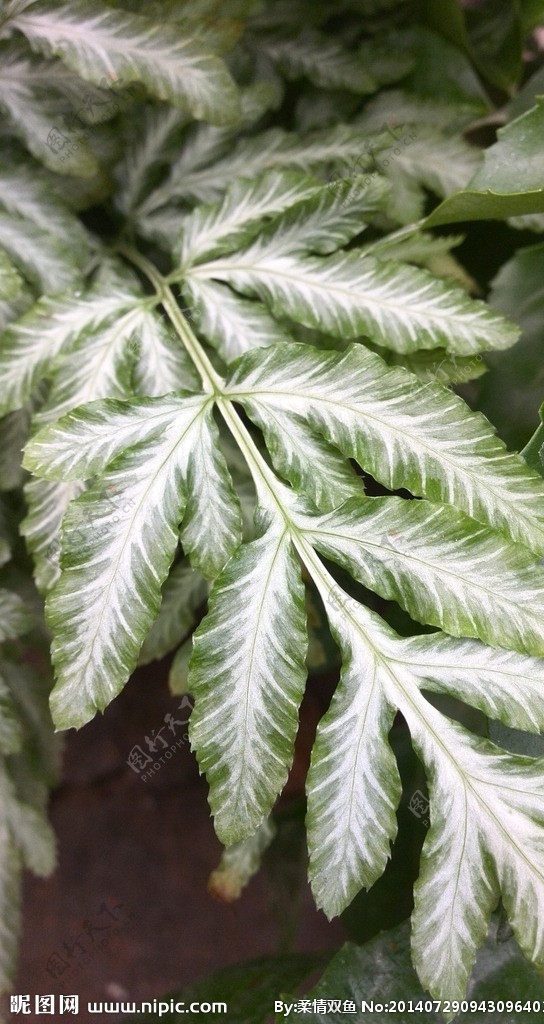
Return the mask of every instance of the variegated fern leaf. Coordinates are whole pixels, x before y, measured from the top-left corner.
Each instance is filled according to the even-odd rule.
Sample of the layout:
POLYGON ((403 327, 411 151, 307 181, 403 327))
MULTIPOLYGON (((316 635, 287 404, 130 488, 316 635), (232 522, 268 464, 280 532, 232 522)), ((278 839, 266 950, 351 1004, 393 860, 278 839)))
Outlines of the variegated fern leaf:
MULTIPOLYGON (((532 215, 544 209, 541 155, 542 105, 508 126, 484 159, 458 128, 488 109, 477 80, 467 72, 463 110, 410 89, 409 77, 429 35, 405 32, 407 63, 399 73, 369 39, 356 48, 323 33, 319 18, 294 41, 279 31, 272 10, 257 11, 230 63, 241 89, 218 54, 229 34, 221 25, 198 34, 188 14, 166 26, 116 5, 10 0, 0 25, 7 56, 0 69, 0 99, 9 135, 32 154, 21 174, 13 162, 0 165, 0 415, 5 416, 4 487, 21 483, 17 456, 28 427, 25 536, 46 606, 56 678, 50 704, 57 729, 80 728, 119 694, 135 667, 181 646, 180 678, 194 630, 188 686, 196 701, 191 723, 192 746, 208 782, 216 828, 244 881, 253 870, 267 819, 289 775, 307 673, 306 581, 321 604, 342 659, 341 681, 316 736, 307 788, 310 877, 317 904, 333 917, 384 873, 395 831, 402 786, 387 734, 400 711, 428 777, 431 811, 413 914, 413 957, 422 982, 438 999, 462 999, 492 911, 501 897, 522 950, 544 968, 544 767, 540 760, 509 754, 446 715, 428 694, 446 694, 498 721, 532 733, 544 730, 544 582, 544 481, 519 455, 507 451, 489 422, 437 380, 466 380, 482 372, 482 354, 510 349, 520 334, 515 324, 466 292, 473 284, 449 251, 461 238, 434 236, 428 226, 462 220, 482 200, 489 216, 532 215), (107 114, 73 154, 60 127, 41 152, 44 123, 84 81, 107 114), (333 124, 327 103, 298 108, 295 131, 259 124, 282 100, 281 73, 316 90, 343 89, 347 122, 333 124), (106 241, 79 220, 74 210, 104 200, 119 230, 106 241), (414 635, 401 638, 364 598, 370 593, 398 604, 412 621, 414 635), (366 98, 402 76, 408 84, 395 92, 407 116, 395 134, 384 93, 366 98), (501 167, 522 135, 527 163, 522 184, 501 167), (117 117, 127 142, 119 153, 110 120, 117 117), (428 191, 444 201, 422 221, 428 191), (46 73, 58 84, 45 101, 39 83, 46 73), (54 185, 52 170, 65 174, 67 203, 54 185), (66 166, 52 166, 66 148, 66 166), (208 611, 195 629, 209 592, 208 611)), ((0 630, 19 629, 22 608, 7 595, 0 630)))
MULTIPOLYGON (((22 661, 22 639, 34 626, 33 615, 25 599, 11 587, 0 586, 0 784, 2 815, 0 823, 0 991, 8 988, 15 969, 20 922, 21 886, 23 867, 29 868, 39 875, 50 875, 55 863, 55 840, 45 813, 48 787, 54 780, 56 772, 53 732, 47 705, 48 683, 22 661)), ((8 574, 10 553, 7 509, 0 503, 0 565, 3 574, 8 574)))

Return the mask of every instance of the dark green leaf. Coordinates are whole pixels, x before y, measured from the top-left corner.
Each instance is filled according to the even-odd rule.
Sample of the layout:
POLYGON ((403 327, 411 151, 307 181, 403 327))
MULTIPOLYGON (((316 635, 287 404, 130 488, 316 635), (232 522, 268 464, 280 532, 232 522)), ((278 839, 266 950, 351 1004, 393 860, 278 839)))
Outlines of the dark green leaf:
POLYGON ((426 228, 448 223, 471 220, 499 219, 544 211, 544 165, 542 143, 544 128, 544 101, 538 101, 538 105, 499 131, 497 142, 485 152, 483 165, 476 173, 467 187, 449 197, 425 219, 424 224, 426 228))
MULTIPOLYGON (((451 1018, 452 1012, 443 1015, 424 1009, 429 997, 420 986, 410 961, 410 939, 408 922, 388 932, 383 932, 364 946, 346 944, 333 959, 319 983, 305 995, 305 999, 353 1000, 361 1016, 351 1016, 342 1011, 304 1014, 306 1024, 344 1024, 347 1019, 364 1020, 364 1024, 385 1024, 389 1021, 410 1021, 413 1014, 408 1015, 411 1000, 413 1007, 422 1000, 423 1008, 412 1017, 421 1024, 443 1024, 444 1016, 451 1018), (366 1001, 366 1008, 361 1012, 362 1001, 366 1001), (393 1009, 400 1002, 401 1010, 393 1009), (373 1004, 381 1009, 372 1009, 373 1004)), ((480 952, 467 996, 468 1001, 514 1001, 538 1000, 544 1007, 544 979, 524 958, 513 939, 498 943, 497 925, 494 921, 486 943, 480 952)), ((456 1024, 534 1024, 535 1014, 521 1010, 497 1012, 490 1008, 489 1012, 475 1010, 455 1016, 456 1024)), ((275 1016, 278 1024, 286 1019, 282 1013, 275 1016)))
MULTIPOLYGON (((164 1003, 171 1000, 188 1005, 191 1001, 226 1002, 228 1006, 228 1013, 214 1013, 205 1015, 207 1024, 263 1024, 269 1021, 276 1000, 280 992, 292 990, 312 972, 324 966, 330 954, 298 954, 254 960, 221 970, 182 990, 164 997, 164 1003)), ((163 1014, 160 1021, 166 1024, 187 1024, 187 1010, 163 1014)), ((157 1016, 152 1013, 139 1015, 126 1020, 124 1024, 156 1024, 157 1016)))
MULTIPOLYGON (((519 250, 501 269, 492 284, 490 303, 497 311, 513 316, 522 328, 522 336, 519 342, 506 353, 492 353, 486 359, 491 370, 483 379, 479 389, 478 406, 494 423, 502 437, 509 446, 518 449, 523 448, 539 424, 538 411, 544 395, 544 243, 519 250)), ((524 454, 527 462, 542 475, 544 469, 539 459, 539 448, 544 442, 544 433, 540 426, 541 433, 530 441, 528 450, 524 454)))

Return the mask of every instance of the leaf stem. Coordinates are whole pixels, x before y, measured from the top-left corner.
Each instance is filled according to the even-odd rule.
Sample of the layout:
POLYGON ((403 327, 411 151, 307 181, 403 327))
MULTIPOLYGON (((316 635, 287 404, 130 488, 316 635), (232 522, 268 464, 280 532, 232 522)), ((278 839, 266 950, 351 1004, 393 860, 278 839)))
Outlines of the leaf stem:
POLYGON ((423 218, 404 226, 362 247, 362 255, 373 254, 376 250, 378 253, 381 248, 387 248, 392 242, 397 243, 403 241, 408 238, 417 233, 423 228, 425 219, 423 218))
POLYGON ((204 390, 208 393, 218 395, 223 393, 224 380, 216 371, 188 324, 180 309, 173 293, 163 276, 151 262, 144 257, 134 248, 123 243, 119 243, 117 247, 118 252, 140 269, 154 287, 161 303, 168 314, 172 323, 201 377, 204 390))
POLYGON ((349 602, 354 601, 338 585, 293 517, 296 496, 275 474, 266 462, 234 405, 232 396, 225 390, 226 381, 217 373, 179 308, 175 297, 168 284, 155 266, 133 248, 121 243, 117 250, 140 269, 153 285, 160 300, 201 376, 204 390, 213 396, 223 418, 247 463, 254 481, 259 502, 264 507, 274 507, 283 522, 301 562, 312 579, 326 607, 339 609, 389 677, 395 694, 397 706, 423 724, 442 754, 458 772, 464 785, 469 785, 478 798, 482 799, 455 761, 436 727, 436 712, 432 709, 419 691, 406 688, 397 677, 387 657, 373 641, 372 612, 358 601, 355 609, 350 609, 349 602))
POLYGON ((263 457, 233 404, 231 396, 225 392, 225 380, 217 373, 178 306, 175 296, 160 271, 133 247, 120 243, 117 247, 118 252, 140 269, 152 284, 173 325, 202 378, 204 390, 214 396, 217 407, 246 461, 255 484, 259 503, 266 507, 274 506, 283 520, 298 554, 320 591, 325 602, 331 599, 340 605, 341 601, 331 596, 338 589, 335 581, 293 520, 291 513, 294 500, 290 488, 278 479, 263 457))

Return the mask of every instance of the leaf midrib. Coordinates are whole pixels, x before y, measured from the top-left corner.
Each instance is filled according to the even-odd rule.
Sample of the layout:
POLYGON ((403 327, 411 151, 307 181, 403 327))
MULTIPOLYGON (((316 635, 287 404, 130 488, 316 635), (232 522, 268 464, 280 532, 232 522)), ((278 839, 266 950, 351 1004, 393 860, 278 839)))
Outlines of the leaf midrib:
MULTIPOLYGON (((139 41, 137 43, 120 36, 113 29, 110 33, 102 27, 103 15, 127 15, 127 11, 104 9, 95 15, 88 16, 84 22, 57 21, 46 14, 41 16, 23 15, 15 19, 12 25, 24 32, 25 27, 46 38, 53 45, 64 40, 75 40, 76 44, 82 45, 86 53, 93 46, 92 39, 96 48, 101 50, 104 59, 109 61, 109 54, 113 51, 121 55, 131 55, 136 54, 146 61, 161 59, 161 69, 168 65, 176 77, 180 78, 179 49, 190 49, 190 39, 177 37, 176 57, 172 57, 172 47, 158 47, 154 45, 157 27, 150 23, 141 27, 136 37, 139 41), (147 38, 151 46, 145 47, 143 40, 147 38)), ((193 73, 198 62, 194 54, 183 54, 184 58, 189 59, 193 65, 193 73)), ((68 8, 64 7, 60 11, 65 14, 68 8)), ((130 19, 134 22, 135 15, 131 14, 130 19)))
MULTIPOLYGON (((401 559, 418 563, 426 569, 431 570, 440 577, 448 575, 461 582, 468 588, 477 592, 482 591, 494 600, 505 603, 507 607, 514 603, 512 598, 502 598, 502 594, 470 579, 459 575, 446 565, 441 565, 427 562, 413 554, 404 552, 399 549, 391 549, 377 542, 367 539, 361 539, 348 534, 343 534, 340 530, 330 531, 321 527, 317 529, 305 528, 305 532, 317 538, 323 536, 341 540, 350 544, 354 543, 363 548, 375 548, 379 551, 392 550, 401 559)), ((536 600, 534 592, 526 599, 530 601, 536 600)), ((529 611, 530 614, 534 614, 533 609, 525 609, 521 607, 521 611, 529 611)), ((381 566, 384 561, 377 555, 378 559, 381 566)), ((424 586, 424 581, 420 578, 419 582, 424 586)), ((334 549, 334 542, 330 546, 334 549)), ((537 618, 538 623, 542 620, 537 618)))
MULTIPOLYGON (((390 679, 395 693, 402 695, 400 702, 395 700, 396 706, 402 711, 403 698, 409 705, 415 717, 420 721, 423 731, 440 750, 445 760, 449 762, 463 785, 468 786, 475 800, 482 804, 496 823, 499 830, 519 853, 520 857, 527 865, 531 873, 535 873, 544 885, 544 876, 527 858, 525 854, 488 806, 485 799, 471 783, 481 781, 476 777, 460 769, 458 761, 434 728, 422 708, 428 706, 430 712, 434 710, 427 703, 416 687, 412 694, 395 675, 393 669, 394 659, 388 660, 372 642, 370 634, 346 607, 342 611, 361 638, 364 647, 370 648, 373 658, 381 667, 383 671, 390 679)), ((328 591, 330 574, 321 564, 306 540, 301 537, 307 563, 313 564, 318 576, 321 576, 324 588, 328 591)), ((435 715, 441 715, 436 710, 435 715)), ((487 786, 487 780, 482 783, 487 786)))
MULTIPOLYGON (((473 311, 457 310, 452 313, 433 307, 431 312, 423 306, 406 301, 403 305, 364 290, 357 294, 356 288, 361 288, 361 283, 354 282, 350 289, 329 280, 313 279, 311 275, 313 270, 336 269, 343 271, 346 264, 350 270, 355 266, 356 260, 344 254, 343 264, 334 265, 335 257, 321 257, 318 268, 307 266, 307 277, 302 276, 292 269, 285 271, 266 265, 267 251, 261 261, 247 264, 241 263, 213 262, 192 267, 187 276, 213 277, 222 275, 228 279, 229 273, 263 274, 284 279, 291 283, 296 282, 301 289, 320 291, 326 288, 327 292, 339 293, 340 298, 358 301, 358 312, 364 314, 371 305, 390 310, 397 320, 403 320, 408 312, 413 319, 425 320, 429 323, 442 320, 450 324, 465 326, 467 320, 474 323, 483 321, 483 327, 478 328, 480 334, 486 333, 491 324, 483 316, 484 310, 473 311)), ((292 259, 291 254, 287 253, 278 258, 284 261, 292 260, 294 268, 304 268, 304 261, 314 257, 305 256, 304 259, 292 259)), ((422 283, 421 290, 430 289, 439 282, 433 278, 422 283)), ((445 294, 429 301, 445 300, 449 297, 445 294)), ((371 260, 375 270, 373 257, 369 256, 360 261, 371 260)), ((374 283, 370 287, 375 290, 378 284, 374 283)), ((364 265, 362 271, 363 275, 365 271, 364 265)))
MULTIPOLYGON (((264 626, 266 632, 266 625, 262 621, 264 617, 263 612, 268 610, 265 606, 268 594, 268 590, 277 560, 281 554, 288 528, 284 527, 278 534, 276 547, 270 562, 266 578, 263 582, 261 597, 249 654, 247 660, 247 670, 244 670, 244 709, 243 720, 244 724, 241 763, 238 773, 238 783, 236 790, 235 807, 239 806, 240 798, 240 791, 244 789, 245 778, 244 774, 247 756, 247 737, 251 735, 248 726, 250 715, 250 700, 251 684, 253 673, 253 667, 256 657, 257 641, 264 626)), ((258 679, 261 673, 256 673, 258 679)), ((248 773, 250 778, 252 773, 248 773)))
MULTIPOLYGON (((405 439, 405 432, 391 423, 382 420, 374 413, 360 407, 347 404, 321 394, 306 393, 299 395, 278 389, 267 389, 259 387, 253 391, 229 390, 224 396, 234 401, 260 402, 260 396, 270 395, 273 399, 277 397, 287 399, 292 403, 297 399, 303 406, 305 402, 314 403, 318 409, 320 404, 338 408, 355 416, 360 416, 374 422, 382 435, 388 431, 398 437, 405 439)), ((432 455, 437 462, 450 464, 452 477, 461 475, 470 482, 471 487, 478 490, 481 485, 481 480, 477 484, 474 478, 476 470, 472 473, 452 462, 446 453, 432 448, 421 435, 417 435, 417 443, 432 455)), ((504 496, 485 480, 485 488, 499 504, 506 503, 509 516, 519 520, 523 519, 532 529, 541 528, 544 543, 544 528, 536 518, 536 512, 534 519, 520 513, 516 507, 513 511, 509 506, 516 497, 504 496)), ((493 528, 504 532, 504 528, 491 524, 493 528)), ((308 418, 301 412, 302 419, 308 418)), ((508 455, 505 451, 499 455, 508 455)), ((476 439, 470 439, 474 444, 476 439)))
POLYGON ((183 442, 187 434, 193 427, 198 417, 202 415, 209 400, 209 398, 198 410, 195 415, 185 427, 181 436, 177 437, 175 442, 155 470, 152 477, 144 491, 138 504, 129 519, 122 544, 114 563, 110 570, 110 579, 104 591, 98 621, 92 639, 87 662, 91 661, 98 637, 100 633, 105 610, 109 603, 109 595, 112 587, 117 578, 117 571, 126 547, 132 536, 132 528, 136 519, 141 513, 143 503, 157 478, 163 470, 168 461, 172 459, 175 451, 183 442))

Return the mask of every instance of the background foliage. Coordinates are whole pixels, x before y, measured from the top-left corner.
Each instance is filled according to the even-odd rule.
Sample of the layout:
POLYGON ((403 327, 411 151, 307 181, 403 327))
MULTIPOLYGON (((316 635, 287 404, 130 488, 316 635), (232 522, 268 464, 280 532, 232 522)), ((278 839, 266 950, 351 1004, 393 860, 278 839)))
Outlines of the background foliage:
MULTIPOLYGON (((288 777, 307 671, 343 672, 318 731, 307 784, 309 871, 316 902, 331 916, 341 913, 354 944, 337 955, 314 993, 355 994, 394 944, 390 998, 426 990, 442 1000, 486 999, 499 961, 531 999, 541 985, 511 939, 501 944, 489 919, 501 898, 520 948, 540 968, 544 962, 541 927, 544 896, 542 730, 544 499, 539 351, 544 313, 541 234, 544 222, 541 2, 480 3, 344 0, 340 3, 168 2, 137 4, 7 0, 0 15, 0 97, 3 143, 0 165, 0 489, 1 624, 0 725, 4 806, 0 843, 0 981, 7 990, 14 964, 21 865, 46 874, 53 866, 54 844, 43 808, 57 769, 57 750, 47 707, 49 641, 56 678, 49 705, 57 730, 82 726, 118 694, 135 667, 176 650, 171 677, 173 692, 195 694, 191 742, 208 781, 217 834, 228 847, 213 884, 239 894, 273 840, 272 808, 288 777), (416 877, 411 952, 419 983, 409 964, 406 924, 386 938, 371 937, 409 916, 416 877)), ((265 970, 287 991, 301 981, 308 964, 286 958, 265 970)), ((239 1007, 238 1020, 261 1012, 261 965, 255 965, 255 1005, 239 1007)))

